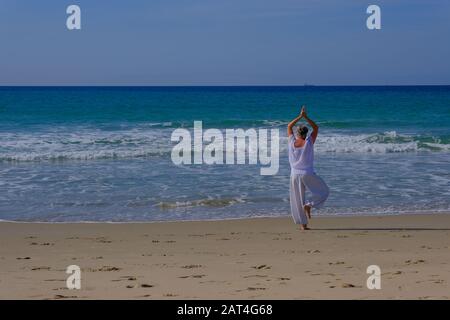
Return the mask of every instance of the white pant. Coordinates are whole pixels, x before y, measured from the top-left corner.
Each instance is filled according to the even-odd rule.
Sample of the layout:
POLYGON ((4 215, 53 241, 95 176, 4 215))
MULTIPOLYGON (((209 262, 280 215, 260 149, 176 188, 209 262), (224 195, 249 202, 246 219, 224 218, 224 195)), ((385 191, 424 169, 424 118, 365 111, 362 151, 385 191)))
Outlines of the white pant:
POLYGON ((291 174, 290 183, 290 203, 292 216, 296 224, 307 224, 308 222, 306 215, 302 207, 307 204, 314 208, 320 207, 326 200, 329 194, 329 189, 325 182, 320 177, 315 174, 291 174), (312 193, 311 201, 307 201, 305 195, 306 189, 312 193))

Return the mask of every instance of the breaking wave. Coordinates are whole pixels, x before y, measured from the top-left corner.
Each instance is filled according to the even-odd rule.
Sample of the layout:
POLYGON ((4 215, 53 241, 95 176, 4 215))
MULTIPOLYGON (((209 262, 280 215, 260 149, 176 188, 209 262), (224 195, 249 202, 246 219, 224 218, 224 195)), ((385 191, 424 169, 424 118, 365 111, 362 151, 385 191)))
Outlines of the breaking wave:
MULTIPOLYGON (((0 161, 7 162, 50 161, 79 160, 114 159, 158 157, 170 157, 171 150, 175 143, 169 140, 173 129, 169 128, 162 129, 158 128, 145 127, 139 128, 109 131, 94 129, 71 130, 70 132, 66 129, 35 133, 29 132, 0 133, 0 161)), ((370 134, 328 133, 324 130, 319 136, 315 147, 316 153, 394 153, 417 152, 450 152, 450 136, 428 136, 399 134, 395 131, 370 134)), ((286 152, 287 142, 284 132, 280 130, 280 155, 286 152)), ((257 152, 257 148, 250 148, 250 153, 257 152)), ((247 145, 245 152, 249 151, 247 145)))
POLYGON ((446 152, 450 151, 450 141, 449 137, 416 136, 399 134, 394 130, 389 132, 370 134, 348 135, 339 134, 319 136, 316 146, 317 152, 354 153, 388 153, 411 152, 446 152))

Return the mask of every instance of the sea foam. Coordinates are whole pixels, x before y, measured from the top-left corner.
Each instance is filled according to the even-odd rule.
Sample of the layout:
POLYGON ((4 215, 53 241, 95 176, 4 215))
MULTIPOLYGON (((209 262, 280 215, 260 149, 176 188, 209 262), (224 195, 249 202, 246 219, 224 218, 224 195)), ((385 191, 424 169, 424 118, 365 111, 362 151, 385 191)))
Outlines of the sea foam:
MULTIPOLYGON (((0 161, 9 162, 48 161, 118 159, 156 157, 169 157, 173 144, 170 140, 171 128, 155 129, 147 127, 143 128, 127 129, 110 131, 89 129, 69 130, 65 128, 57 128, 53 130, 33 133, 28 132, 0 133, 0 161)), ((450 142, 448 137, 440 137, 400 134, 395 131, 376 133, 351 134, 345 133, 329 133, 324 130, 319 134, 315 147, 316 153, 393 153, 416 152, 450 152, 450 142)), ((280 137, 280 152, 287 152, 287 137, 280 137)), ((259 151, 249 149, 245 146, 246 152, 254 153, 259 151)))

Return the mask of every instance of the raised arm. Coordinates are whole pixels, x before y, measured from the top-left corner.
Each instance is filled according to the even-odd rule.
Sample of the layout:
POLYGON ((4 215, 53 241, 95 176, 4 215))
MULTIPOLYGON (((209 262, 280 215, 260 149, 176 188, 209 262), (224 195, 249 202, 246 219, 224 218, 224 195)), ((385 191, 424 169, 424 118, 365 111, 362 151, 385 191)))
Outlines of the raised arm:
POLYGON ((287 132, 289 138, 292 134, 293 136, 293 128, 298 121, 303 117, 303 110, 302 108, 302 113, 295 118, 289 123, 287 127, 287 132))
POLYGON ((309 124, 312 127, 313 131, 311 134, 311 138, 313 143, 315 143, 316 139, 318 135, 319 128, 317 124, 307 116, 306 111, 304 112, 302 112, 302 114, 304 118, 309 124))

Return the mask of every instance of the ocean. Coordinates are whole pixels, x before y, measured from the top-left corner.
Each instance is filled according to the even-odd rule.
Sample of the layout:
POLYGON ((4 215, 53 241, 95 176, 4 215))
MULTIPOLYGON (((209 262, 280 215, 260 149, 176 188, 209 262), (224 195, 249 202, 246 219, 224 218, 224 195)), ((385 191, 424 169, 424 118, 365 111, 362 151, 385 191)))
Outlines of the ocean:
POLYGON ((285 216, 290 214, 288 192, 290 170, 287 157, 286 124, 297 115, 302 104, 306 104, 309 116, 319 124, 320 132, 315 147, 315 170, 329 185, 331 192, 325 207, 312 213, 317 216, 362 215, 383 215, 409 213, 450 212, 450 86, 372 87, 342 87, 300 86, 296 87, 0 87, 0 220, 65 222, 84 221, 162 221, 222 219, 263 216, 285 216), (171 149, 176 144, 169 139, 176 128, 192 128, 194 120, 202 120, 204 128, 255 128, 280 129, 280 168, 277 175, 260 176, 260 167, 255 165, 174 165, 171 159, 171 149))

